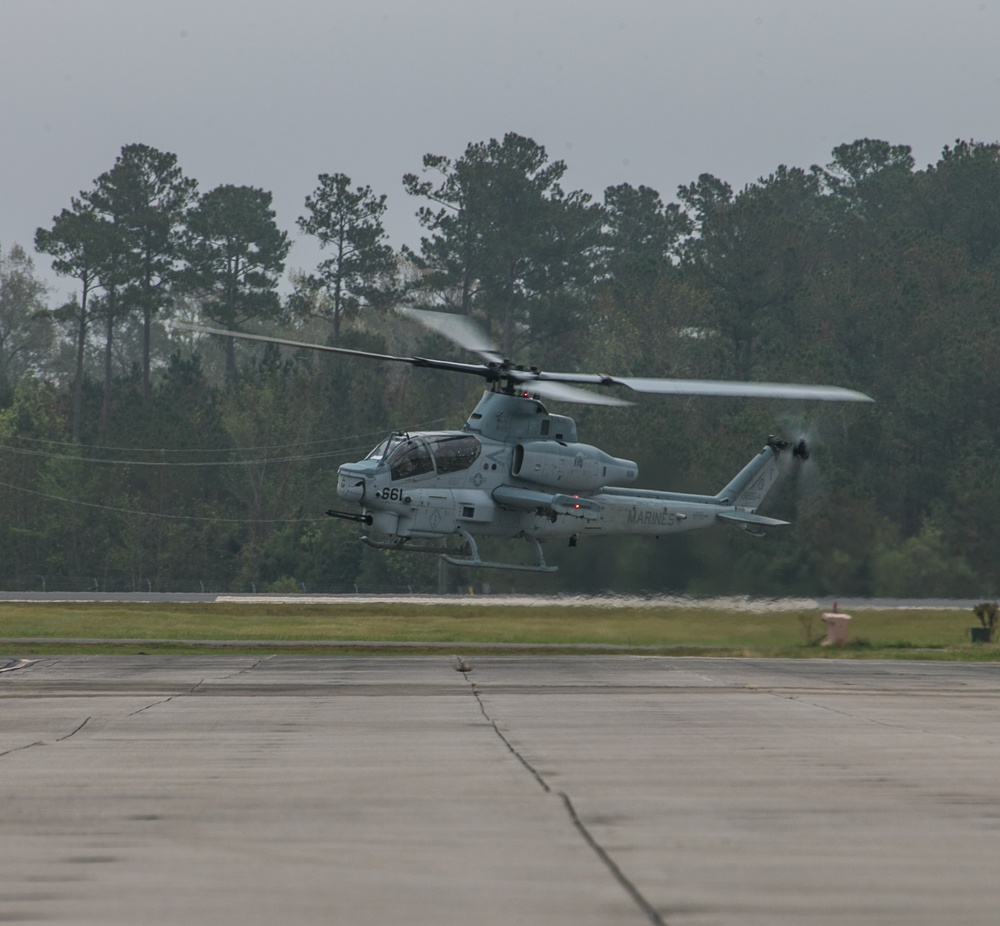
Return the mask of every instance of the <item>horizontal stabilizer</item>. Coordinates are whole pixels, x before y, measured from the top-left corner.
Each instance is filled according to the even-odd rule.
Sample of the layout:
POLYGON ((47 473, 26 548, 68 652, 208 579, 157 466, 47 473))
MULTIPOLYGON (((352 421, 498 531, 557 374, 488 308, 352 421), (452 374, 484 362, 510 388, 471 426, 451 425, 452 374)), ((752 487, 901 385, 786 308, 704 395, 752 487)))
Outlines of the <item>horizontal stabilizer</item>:
POLYGON ((762 516, 753 512, 736 510, 717 513, 717 517, 721 520, 738 524, 754 525, 761 526, 786 526, 791 522, 762 516))

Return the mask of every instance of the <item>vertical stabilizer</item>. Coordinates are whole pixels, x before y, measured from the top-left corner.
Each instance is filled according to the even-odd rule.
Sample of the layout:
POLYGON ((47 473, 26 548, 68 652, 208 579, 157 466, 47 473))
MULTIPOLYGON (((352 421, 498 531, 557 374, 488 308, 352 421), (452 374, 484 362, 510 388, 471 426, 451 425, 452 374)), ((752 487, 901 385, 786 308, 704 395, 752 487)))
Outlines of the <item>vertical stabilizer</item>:
POLYGON ((777 480, 779 474, 778 459, 780 452, 789 446, 787 442, 771 437, 765 446, 716 497, 721 501, 740 509, 754 511, 761 505, 764 499, 777 480))

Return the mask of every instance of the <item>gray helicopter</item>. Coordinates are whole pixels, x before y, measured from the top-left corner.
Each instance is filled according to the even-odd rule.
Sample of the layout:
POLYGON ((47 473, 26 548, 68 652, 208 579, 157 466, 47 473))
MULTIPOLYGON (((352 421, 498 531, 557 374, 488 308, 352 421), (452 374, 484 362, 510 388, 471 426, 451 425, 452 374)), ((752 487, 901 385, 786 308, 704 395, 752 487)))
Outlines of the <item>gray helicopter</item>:
POLYGON ((339 466, 337 495, 353 509, 326 513, 365 525, 377 536, 363 535, 361 540, 374 548, 439 554, 446 562, 459 566, 552 572, 558 568, 546 564, 541 543, 560 538, 575 546, 580 537, 614 535, 660 535, 705 528, 722 521, 759 536, 766 528, 790 523, 756 513, 779 474, 778 458, 787 450, 799 460, 809 457, 804 439, 794 444, 770 436, 761 451, 716 495, 700 495, 626 487, 638 479, 638 465, 579 441, 574 419, 549 412, 543 400, 609 405, 632 404, 619 398, 578 387, 622 387, 636 393, 865 402, 874 401, 863 393, 832 386, 623 377, 600 374, 554 373, 518 366, 497 354, 480 329, 465 316, 409 309, 405 314, 480 357, 479 364, 391 355, 197 326, 181 326, 205 333, 480 376, 489 386, 461 430, 392 433, 360 461, 339 466), (481 558, 476 538, 521 538, 533 546, 534 563, 488 562, 481 558))

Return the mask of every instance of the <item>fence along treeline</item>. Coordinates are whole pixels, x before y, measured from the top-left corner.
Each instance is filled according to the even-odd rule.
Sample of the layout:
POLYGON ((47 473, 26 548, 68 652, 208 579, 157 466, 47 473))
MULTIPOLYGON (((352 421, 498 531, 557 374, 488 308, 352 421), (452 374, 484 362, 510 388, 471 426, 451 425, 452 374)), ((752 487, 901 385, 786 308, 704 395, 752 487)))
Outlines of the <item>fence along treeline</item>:
POLYGON ((945 148, 937 162, 917 170, 907 146, 865 139, 837 147, 826 167, 781 168, 740 190, 709 174, 679 189, 670 203, 648 186, 614 185, 600 199, 561 187, 566 167, 533 140, 511 133, 449 157, 431 154, 403 181, 426 233, 418 249, 393 252, 382 227, 386 198, 340 174, 321 175, 297 224, 321 243, 324 259, 313 272, 294 274, 292 293, 278 295, 290 239, 276 225, 269 192, 230 184, 202 194, 173 156, 142 145, 126 146, 112 168, 36 234, 36 250, 77 287, 69 304, 48 307, 27 253, 12 246, 0 265, 0 581, 34 588, 70 577, 117 587, 303 588, 451 587, 488 582, 494 590, 518 589, 991 596, 999 584, 994 530, 1000 519, 997 279, 1000 268, 1000 145, 961 141, 945 148), (562 568, 555 578, 441 568, 434 558, 383 554, 361 546, 354 528, 322 517, 335 500, 336 465, 361 456, 389 429, 461 424, 479 388, 456 377, 263 350, 169 332, 173 317, 382 350, 440 354, 452 348, 419 331, 392 310, 405 303, 471 314, 519 361, 640 375, 834 382, 863 390, 877 398, 875 407, 823 407, 709 399, 654 399, 625 410, 573 408, 583 439, 638 460, 643 485, 714 492, 772 431, 812 438, 814 457, 771 507, 795 524, 759 542, 725 529, 675 541, 588 544, 547 553, 562 568))

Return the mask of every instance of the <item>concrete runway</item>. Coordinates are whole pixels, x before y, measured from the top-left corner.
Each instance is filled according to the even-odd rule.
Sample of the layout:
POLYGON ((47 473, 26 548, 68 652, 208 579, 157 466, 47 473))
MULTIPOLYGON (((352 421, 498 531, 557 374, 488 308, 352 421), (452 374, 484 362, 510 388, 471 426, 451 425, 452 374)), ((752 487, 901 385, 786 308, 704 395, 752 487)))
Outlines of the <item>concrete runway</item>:
POLYGON ((1000 889, 994 869, 1000 842, 1000 665, 906 662, 737 660, 647 657, 508 657, 465 655, 458 657, 182 657, 134 656, 45 658, 0 672, 0 921, 99 924, 476 924, 668 924, 672 926, 996 924, 1000 889))

